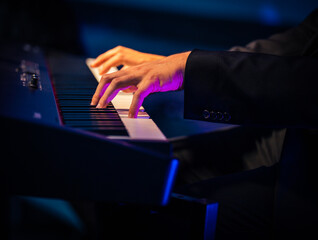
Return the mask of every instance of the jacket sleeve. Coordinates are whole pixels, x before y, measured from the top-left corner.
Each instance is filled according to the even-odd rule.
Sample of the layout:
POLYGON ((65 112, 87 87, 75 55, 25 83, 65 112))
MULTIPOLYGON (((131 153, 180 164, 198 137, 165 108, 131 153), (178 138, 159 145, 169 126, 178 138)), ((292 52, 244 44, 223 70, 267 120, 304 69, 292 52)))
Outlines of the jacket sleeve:
POLYGON ((185 118, 216 122, 227 122, 233 124, 284 126, 312 126, 317 127, 318 123, 318 58, 312 57, 285 57, 266 54, 237 52, 219 52, 195 50, 189 55, 186 66, 184 83, 185 97, 185 118))

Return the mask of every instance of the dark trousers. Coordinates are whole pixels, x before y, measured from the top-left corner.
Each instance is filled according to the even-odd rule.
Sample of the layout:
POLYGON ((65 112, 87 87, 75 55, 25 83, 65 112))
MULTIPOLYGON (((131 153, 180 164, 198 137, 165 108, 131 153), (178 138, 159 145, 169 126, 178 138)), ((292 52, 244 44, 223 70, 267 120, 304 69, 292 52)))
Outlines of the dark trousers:
POLYGON ((199 198, 206 198, 218 202, 218 212, 216 228, 216 239, 272 239, 273 231, 275 186, 277 175, 278 163, 270 167, 261 167, 256 169, 214 178, 197 183, 183 186, 176 189, 178 193, 199 198))
POLYGON ((274 205, 275 195, 275 187, 278 175, 278 167, 283 145, 285 133, 285 129, 253 128, 242 128, 240 127, 221 132, 212 133, 180 140, 173 142, 175 155, 181 162, 180 173, 175 190, 175 192, 199 198, 205 198, 219 203, 216 231, 216 239, 271 239, 273 235, 274 205))

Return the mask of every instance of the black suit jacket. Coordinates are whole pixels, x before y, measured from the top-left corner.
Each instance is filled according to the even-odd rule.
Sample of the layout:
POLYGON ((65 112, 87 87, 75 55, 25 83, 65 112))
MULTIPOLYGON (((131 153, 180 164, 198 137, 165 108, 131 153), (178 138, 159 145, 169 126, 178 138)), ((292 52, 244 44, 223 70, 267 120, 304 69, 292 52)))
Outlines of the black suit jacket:
POLYGON ((185 93, 185 118, 215 122, 225 122, 250 126, 277 126, 288 127, 280 163, 275 202, 275 217, 274 222, 276 235, 291 236, 309 234, 315 231, 318 226, 318 189, 316 169, 318 158, 318 95, 318 9, 310 14, 300 25, 286 32, 274 35, 267 39, 257 40, 244 47, 235 47, 228 51, 218 52, 195 50, 189 55, 186 66, 184 83, 185 93))

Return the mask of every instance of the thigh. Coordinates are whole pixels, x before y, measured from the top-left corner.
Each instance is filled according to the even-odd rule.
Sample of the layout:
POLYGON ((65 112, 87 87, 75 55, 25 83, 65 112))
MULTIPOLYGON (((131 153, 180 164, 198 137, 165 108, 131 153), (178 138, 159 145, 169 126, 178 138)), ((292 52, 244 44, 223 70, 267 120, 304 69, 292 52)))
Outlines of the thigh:
POLYGON ((193 183, 215 177, 253 169, 263 166, 271 166, 279 161, 285 134, 285 129, 259 128, 238 127, 232 129, 183 138, 172 140, 173 152, 175 156, 180 162, 179 172, 177 180, 177 185, 193 183))

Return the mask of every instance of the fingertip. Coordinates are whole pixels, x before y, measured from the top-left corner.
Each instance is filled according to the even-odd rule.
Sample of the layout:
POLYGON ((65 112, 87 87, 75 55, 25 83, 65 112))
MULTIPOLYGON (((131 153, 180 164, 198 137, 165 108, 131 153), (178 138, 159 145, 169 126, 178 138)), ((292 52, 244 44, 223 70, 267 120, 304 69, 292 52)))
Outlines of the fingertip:
POLYGON ((98 103, 96 107, 97 108, 102 108, 102 107, 101 103, 98 103))
POLYGON ((100 109, 105 108, 107 107, 108 103, 105 103, 101 101, 100 100, 96 106, 96 108, 100 109))
POLYGON ((96 58, 91 64, 90 66, 96 68, 94 67, 98 67, 100 64, 100 59, 98 58, 96 58))
POLYGON ((107 71, 104 70, 106 69, 99 69, 99 73, 100 75, 104 75, 107 71))
POLYGON ((137 118, 138 114, 137 113, 129 112, 128 114, 128 118, 137 118))
POLYGON ((97 104, 99 100, 99 99, 96 94, 94 94, 91 101, 90 105, 92 106, 97 104))
POLYGON ((137 118, 139 110, 142 104, 143 100, 145 96, 141 96, 143 95, 139 92, 135 92, 135 95, 134 93, 133 97, 129 110, 128 117, 131 118, 137 118))
POLYGON ((107 59, 104 59, 101 55, 97 57, 91 64, 92 67, 98 67, 102 65, 106 60, 107 59))
POLYGON ((137 118, 138 116, 138 112, 134 113, 130 113, 128 114, 128 118, 137 118))

